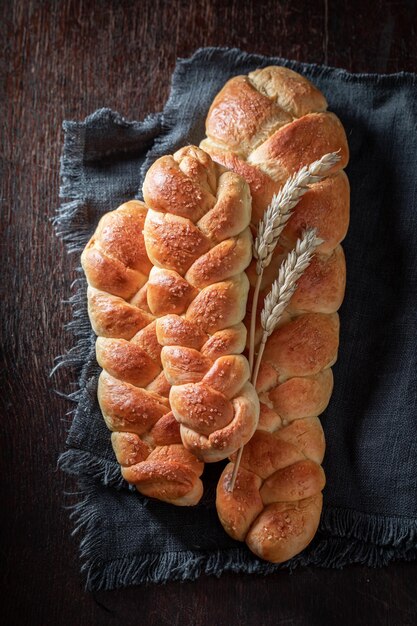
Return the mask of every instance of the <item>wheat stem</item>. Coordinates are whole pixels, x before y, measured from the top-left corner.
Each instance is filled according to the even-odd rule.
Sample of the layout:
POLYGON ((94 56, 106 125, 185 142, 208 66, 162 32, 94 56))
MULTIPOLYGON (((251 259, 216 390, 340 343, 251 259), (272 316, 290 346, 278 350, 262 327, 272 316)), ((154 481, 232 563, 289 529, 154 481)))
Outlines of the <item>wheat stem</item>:
POLYGON ((269 335, 264 331, 262 338, 257 355, 255 366, 252 377, 252 381, 251 381, 254 387, 256 387, 257 380, 259 372, 260 366, 267 339, 268 339, 269 335))
POLYGON ((242 456, 244 448, 244 446, 241 446, 238 451, 238 453, 235 461, 231 478, 229 483, 227 486, 228 492, 233 493, 236 480, 238 471, 240 466, 242 456))
POLYGON ((249 348, 249 364, 250 372, 254 371, 253 370, 255 347, 256 320, 259 295, 262 279, 262 274, 259 274, 257 277, 252 303, 251 320, 250 325, 249 348))
MULTIPOLYGON (((251 380, 252 385, 256 388, 256 384, 260 366, 261 361, 265 347, 268 336, 264 331, 262 338, 259 348, 256 362, 255 366, 251 380)), ((232 474, 228 488, 230 492, 233 492, 235 483, 241 460, 244 448, 242 445, 239 449, 234 465, 232 474)))

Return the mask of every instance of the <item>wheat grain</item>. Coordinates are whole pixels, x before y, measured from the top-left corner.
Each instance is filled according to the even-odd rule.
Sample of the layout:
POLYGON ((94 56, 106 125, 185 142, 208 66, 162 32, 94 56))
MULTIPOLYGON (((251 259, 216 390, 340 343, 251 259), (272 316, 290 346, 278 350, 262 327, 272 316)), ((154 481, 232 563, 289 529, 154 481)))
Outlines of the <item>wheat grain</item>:
POLYGON ((323 241, 316 236, 316 229, 308 229, 303 232, 302 238, 297 240, 295 248, 289 253, 279 269, 278 277, 272 285, 271 290, 265 298, 264 305, 261 315, 261 325, 265 333, 269 337, 277 325, 297 286, 297 282, 311 262, 312 257, 316 249, 323 241))
POLYGON ((301 198, 308 191, 309 186, 321 180, 340 159, 340 155, 336 151, 325 155, 308 166, 304 166, 289 178, 279 192, 273 196, 272 200, 259 224, 257 236, 254 243, 254 255, 257 260, 256 271, 259 276, 262 272, 269 264, 278 240, 290 217, 294 208, 301 198))

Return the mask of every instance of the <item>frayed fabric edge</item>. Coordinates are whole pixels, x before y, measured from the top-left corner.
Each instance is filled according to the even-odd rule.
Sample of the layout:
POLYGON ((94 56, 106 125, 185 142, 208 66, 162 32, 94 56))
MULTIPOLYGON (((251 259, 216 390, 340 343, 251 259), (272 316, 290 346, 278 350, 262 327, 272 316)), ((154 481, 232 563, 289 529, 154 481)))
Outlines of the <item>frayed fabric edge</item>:
POLYGON ((78 477, 85 475, 94 480, 98 481, 105 486, 110 486, 118 489, 129 488, 128 483, 123 479, 119 464, 96 456, 88 452, 70 448, 61 454, 58 459, 58 465, 59 469, 68 474, 78 477))
MULTIPOLYGON (((203 574, 219 577, 226 572, 266 575, 285 569, 292 571, 300 567, 311 566, 340 569, 351 564, 360 564, 373 567, 382 567, 395 560, 413 561, 417 556, 417 548, 404 538, 404 546, 379 546, 363 542, 357 539, 336 537, 326 538, 318 536, 306 550, 289 561, 281 564, 268 563, 257 558, 244 547, 201 552, 195 551, 180 551, 165 553, 132 554, 120 559, 106 561, 101 558, 101 543, 106 539, 107 527, 94 503, 95 495, 95 482, 79 481, 79 502, 72 506, 71 518, 75 526, 72 535, 81 535, 80 546, 81 570, 85 577, 86 589, 90 591, 107 590, 151 583, 163 584, 169 581, 193 581, 203 574)), ((339 524, 349 523, 348 517, 351 511, 332 511, 339 524)), ((389 524, 394 520, 388 520, 389 524)))
POLYGON ((264 67, 271 64, 281 65, 300 72, 306 71, 313 77, 330 75, 335 73, 341 78, 347 82, 362 82, 383 84, 384 86, 395 85, 399 82, 413 85, 417 84, 417 73, 403 71, 392 73, 378 73, 350 72, 343 68, 288 59, 283 57, 255 54, 247 52, 236 47, 201 47, 196 50, 191 57, 177 59, 177 67, 182 64, 196 64, 201 60, 206 63, 208 61, 215 63, 219 60, 223 61, 226 56, 234 66, 235 65, 238 71, 241 64, 252 64, 256 63, 260 67, 264 67))
MULTIPOLYGON (((86 280, 82 277, 75 280, 72 286, 74 292, 66 303, 70 305, 72 310, 72 315, 71 319, 64 327, 66 331, 69 331, 75 340, 74 345, 65 353, 55 358, 55 364, 50 373, 50 378, 54 375, 56 371, 62 368, 74 368, 79 374, 76 381, 76 387, 80 392, 83 369, 90 353, 94 349, 95 341, 95 337, 89 321, 85 294, 86 294, 86 280)), ((77 392, 67 394, 60 392, 64 397, 74 402, 78 402, 79 398, 77 392)), ((81 267, 77 271, 81 273, 81 267)))
POLYGON ((409 518, 376 515, 342 508, 324 507, 319 528, 323 532, 337 538, 350 539, 368 543, 377 547, 389 546, 391 548, 415 549, 417 553, 417 520, 409 518))

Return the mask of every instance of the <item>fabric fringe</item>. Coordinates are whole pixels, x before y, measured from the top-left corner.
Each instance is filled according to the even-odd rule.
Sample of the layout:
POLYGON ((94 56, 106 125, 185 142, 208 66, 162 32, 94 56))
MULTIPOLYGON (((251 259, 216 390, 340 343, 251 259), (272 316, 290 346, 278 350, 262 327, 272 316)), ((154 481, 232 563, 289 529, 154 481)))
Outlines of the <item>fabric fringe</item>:
POLYGON ((91 234, 91 227, 88 223, 88 208, 84 201, 74 200, 62 204, 57 211, 57 215, 52 219, 57 237, 63 241, 69 254, 80 253, 88 241, 91 234))
MULTIPOLYGON (((55 358, 56 363, 50 373, 50 377, 54 375, 56 371, 62 367, 69 367, 81 370, 84 365, 89 354, 95 343, 95 337, 89 321, 85 295, 87 286, 86 280, 83 277, 75 280, 72 286, 75 290, 74 294, 65 303, 70 305, 72 309, 72 319, 65 326, 65 330, 70 332, 75 339, 75 344, 65 353, 55 358)), ((79 398, 71 394, 68 399, 75 401, 79 398)), ((83 271, 79 267, 78 272, 83 271)))
POLYGON ((334 536, 354 539, 371 543, 377 546, 384 546, 413 548, 417 548, 417 521, 406 518, 396 517, 382 517, 351 510, 331 508, 324 508, 320 524, 320 530, 327 532, 334 536))
POLYGON ((298 72, 308 70, 310 77, 320 77, 331 75, 336 71, 339 77, 348 82, 361 82, 381 84, 387 87, 394 86, 399 83, 417 85, 417 73, 402 71, 394 73, 353 73, 341 68, 325 65, 296 61, 280 57, 268 56, 252 53, 248 53, 238 48, 222 47, 203 47, 196 50, 191 57, 178 59, 176 71, 183 66, 195 65, 201 62, 207 65, 207 62, 223 64, 241 71, 241 64, 256 65, 261 68, 273 64, 285 66, 298 72))
POLYGON ((65 244, 68 253, 81 252, 88 240, 91 228, 88 217, 88 206, 83 194, 83 159, 85 140, 85 123, 64 121, 63 125, 64 135, 64 144, 60 164, 60 183, 59 198, 68 200, 59 206, 52 221, 56 234, 65 244))
POLYGON ((87 475, 91 478, 101 482, 105 487, 110 486, 118 489, 125 488, 128 486, 121 473, 120 466, 118 463, 109 461, 93 455, 89 452, 73 449, 69 449, 60 455, 58 462, 58 467, 68 474, 76 476, 87 475))
MULTIPOLYGON (((325 538, 319 533, 308 549, 284 564, 273 564, 258 559, 243 546, 210 552, 180 551, 165 553, 151 553, 127 556, 116 560, 106 561, 100 556, 103 552, 101 547, 106 544, 108 530, 95 505, 96 487, 94 482, 80 481, 79 502, 71 506, 71 517, 75 525, 72 535, 83 535, 80 544, 80 557, 83 564, 81 569, 86 578, 86 589, 91 591, 106 590, 150 583, 164 583, 168 581, 192 581, 204 574, 219 577, 225 572, 267 575, 282 569, 294 570, 300 567, 312 566, 339 569, 353 563, 376 567, 385 566, 395 560, 414 560, 417 556, 417 548, 412 546, 415 529, 409 535, 404 534, 400 543, 397 541, 388 546, 375 545, 358 539, 337 537, 325 538)), ((336 528, 350 530, 352 511, 332 510, 327 512, 333 520, 336 528)), ((394 521, 389 519, 385 530, 381 527, 380 531, 388 541, 389 525, 394 521)), ((367 518, 366 514, 356 514, 367 518)))
MULTIPOLYGON (((82 169, 85 138, 85 123, 63 121, 64 143, 60 164, 60 197, 70 200, 61 204, 56 211, 56 215, 52 220, 55 230, 56 236, 63 241, 68 253, 80 253, 88 241, 91 228, 89 224, 87 203, 83 195, 83 182, 82 169)), ((60 367, 73 367, 80 371, 85 362, 94 338, 89 322, 85 295, 86 281, 84 277, 79 277, 71 286, 76 290, 67 302, 72 307, 72 320, 65 326, 65 330, 70 332, 75 339, 75 345, 64 354, 55 358, 56 363, 50 373, 52 377, 60 367)), ((68 399, 77 402, 77 393, 67 395, 68 399)), ((77 273, 82 274, 82 267, 77 267, 77 273)))

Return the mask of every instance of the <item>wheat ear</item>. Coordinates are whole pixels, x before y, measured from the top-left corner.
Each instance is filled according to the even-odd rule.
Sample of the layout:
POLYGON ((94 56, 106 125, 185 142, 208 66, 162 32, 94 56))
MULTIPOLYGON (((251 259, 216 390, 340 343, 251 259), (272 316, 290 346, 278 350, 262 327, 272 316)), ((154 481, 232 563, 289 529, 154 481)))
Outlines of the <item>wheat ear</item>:
POLYGON ((288 221, 292 214, 294 208, 302 197, 308 190, 309 186, 325 177, 328 173, 340 159, 338 152, 327 153, 320 159, 312 163, 308 166, 304 166, 289 178, 278 193, 274 195, 270 204, 267 208, 262 219, 259 224, 258 230, 253 249, 254 256, 257 260, 256 267, 257 279, 255 287, 252 308, 249 338, 249 365, 252 372, 255 352, 255 337, 257 305, 264 270, 270 263, 279 238, 288 221))

